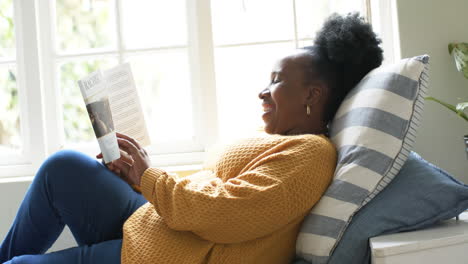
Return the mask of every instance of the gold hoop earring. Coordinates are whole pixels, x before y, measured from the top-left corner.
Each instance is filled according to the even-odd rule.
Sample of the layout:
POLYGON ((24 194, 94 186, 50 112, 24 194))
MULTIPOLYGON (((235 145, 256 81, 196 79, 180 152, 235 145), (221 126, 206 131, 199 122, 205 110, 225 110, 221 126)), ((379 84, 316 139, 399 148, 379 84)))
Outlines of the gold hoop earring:
POLYGON ((306 112, 307 116, 310 116, 310 110, 311 112, 310 107, 308 104, 306 107, 306 112))

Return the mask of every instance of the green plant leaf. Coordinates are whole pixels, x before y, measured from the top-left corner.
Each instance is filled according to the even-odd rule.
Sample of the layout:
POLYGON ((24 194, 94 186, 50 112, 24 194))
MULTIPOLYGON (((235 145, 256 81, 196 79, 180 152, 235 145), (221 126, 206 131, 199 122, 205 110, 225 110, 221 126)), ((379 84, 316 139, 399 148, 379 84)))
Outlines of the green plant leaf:
POLYGON ((462 118, 466 121, 468 122, 468 116, 462 111, 458 111, 456 107, 455 106, 442 101, 433 97, 426 97, 425 99, 427 100, 434 101, 442 105, 456 114, 462 118))
POLYGON ((455 43, 449 43, 448 46, 448 50, 450 55, 452 55, 452 52, 455 46, 455 43))
POLYGON ((456 110, 459 111, 464 112, 467 107, 468 109, 468 102, 461 102, 463 103, 458 103, 456 106, 456 110))
POLYGON ((457 70, 462 72, 467 80, 468 78, 468 43, 453 43, 449 44, 449 51, 453 56, 456 63, 457 70))

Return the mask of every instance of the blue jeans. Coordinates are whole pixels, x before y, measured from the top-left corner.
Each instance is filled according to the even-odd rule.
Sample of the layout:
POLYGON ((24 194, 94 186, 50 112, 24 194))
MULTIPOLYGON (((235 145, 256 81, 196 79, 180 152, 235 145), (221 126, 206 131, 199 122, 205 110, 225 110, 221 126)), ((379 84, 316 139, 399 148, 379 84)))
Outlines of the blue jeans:
POLYGON ((46 263, 50 264, 59 263, 75 264, 82 263, 120 263, 123 223, 141 206, 148 201, 140 194, 135 192, 128 184, 108 170, 100 163, 85 155, 71 151, 60 151, 45 161, 36 175, 22 203, 11 228, 0 247, 0 263, 14 264, 31 263, 46 263), (69 227, 79 247, 76 247, 51 253, 44 254, 52 245, 61 233, 65 225, 69 227))

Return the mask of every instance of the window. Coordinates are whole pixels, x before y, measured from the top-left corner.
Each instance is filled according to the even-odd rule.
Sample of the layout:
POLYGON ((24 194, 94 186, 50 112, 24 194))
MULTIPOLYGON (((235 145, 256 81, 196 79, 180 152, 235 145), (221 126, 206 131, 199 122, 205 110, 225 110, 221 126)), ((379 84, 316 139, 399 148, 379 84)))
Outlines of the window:
POLYGON ((130 62, 142 102, 150 135, 153 143, 148 149, 154 157, 155 166, 197 164, 202 161, 206 147, 221 138, 231 138, 261 127, 261 109, 258 94, 269 82, 269 75, 273 62, 296 47, 311 45, 316 31, 331 12, 365 11, 365 1, 361 0, 210 0, 151 0, 60 0, 27 2, 20 0, 1 0, 0 8, 0 157, 10 157, 0 164, 0 176, 31 175, 44 158, 61 148, 71 148, 94 154, 99 150, 76 81, 98 68, 105 69, 124 62, 130 62))
MULTIPOLYGON (((51 21, 55 28, 52 38, 55 49, 54 61, 56 72, 54 78, 58 78, 59 100, 62 106, 63 134, 62 144, 66 147, 76 148, 77 145, 95 145, 96 141, 86 111, 83 107, 83 100, 79 91, 76 87, 76 80, 99 68, 108 68, 122 62, 130 62, 133 67, 134 74, 144 108, 151 137, 156 146, 165 143, 192 145, 189 151, 200 151, 204 149, 195 147, 193 122, 194 118, 190 77, 185 0, 160 1, 100 0, 74 1, 56 0, 53 6, 55 21, 51 21)), ((153 152, 157 152, 156 147, 153 152)))
POLYGON ((22 144, 20 128, 19 103, 17 81, 16 63, 15 26, 13 19, 13 4, 12 0, 0 1, 0 149, 1 153, 6 153, 10 154, 20 151, 22 144))
POLYGON ((105 69, 124 62, 130 62, 143 106, 149 131, 153 144, 148 149, 152 155, 164 155, 155 160, 162 160, 161 165, 168 165, 168 156, 184 152, 181 162, 172 159, 174 164, 199 162, 205 143, 201 138, 202 130, 196 128, 194 120, 200 120, 200 111, 196 110, 193 77, 190 64, 191 58, 190 40, 187 27, 188 11, 185 0, 162 1, 96 0, 54 0, 39 4, 41 28, 47 28, 47 32, 43 36, 42 54, 49 54, 42 64, 42 68, 49 91, 46 95, 48 109, 46 111, 53 121, 48 124, 48 134, 55 139, 48 142, 49 153, 62 148, 77 149, 94 155, 98 150, 96 140, 76 81, 98 68, 105 69))

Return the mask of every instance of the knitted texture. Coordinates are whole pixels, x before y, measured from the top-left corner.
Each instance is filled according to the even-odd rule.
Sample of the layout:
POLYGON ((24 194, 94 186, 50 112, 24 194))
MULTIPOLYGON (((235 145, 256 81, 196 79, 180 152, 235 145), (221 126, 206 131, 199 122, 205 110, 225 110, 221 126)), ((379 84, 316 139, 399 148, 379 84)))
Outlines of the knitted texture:
POLYGON ((331 181, 336 164, 336 150, 326 137, 311 135, 289 136, 276 136, 271 136, 246 139, 227 147, 212 170, 205 170, 183 178, 178 178, 159 169, 153 168, 147 169, 142 178, 141 189, 144 196, 149 202, 137 210, 125 223, 121 258, 123 264, 134 263, 142 264, 151 263, 185 263, 189 264, 206 263, 240 263, 244 264, 253 263, 290 263, 294 256, 296 238, 303 218, 320 198, 331 181))

